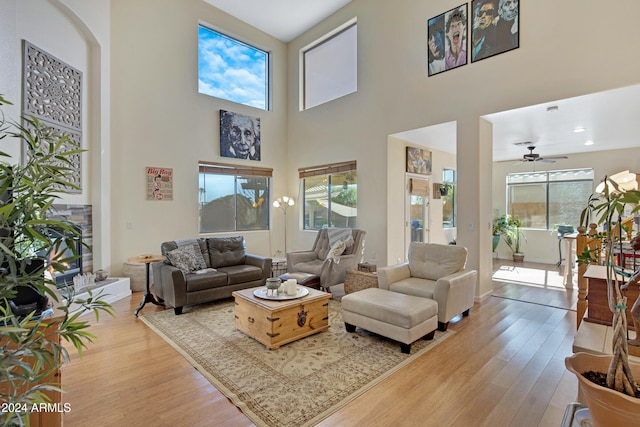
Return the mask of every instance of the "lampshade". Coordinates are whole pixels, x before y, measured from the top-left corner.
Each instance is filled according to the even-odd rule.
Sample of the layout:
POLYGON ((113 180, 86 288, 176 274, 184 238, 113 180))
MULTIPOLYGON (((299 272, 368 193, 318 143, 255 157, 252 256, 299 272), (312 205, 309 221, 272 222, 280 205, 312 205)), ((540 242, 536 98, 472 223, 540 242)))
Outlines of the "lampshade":
MULTIPOLYGON (((615 182, 618 186, 619 190, 625 192, 623 191, 638 190, 638 185, 635 173, 632 173, 628 170, 623 171, 607 177, 607 181, 609 180, 615 182)), ((596 188, 596 193, 603 193, 605 188, 605 183, 608 187, 609 192, 616 191, 610 183, 603 180, 596 188)))
POLYGON ((295 204, 293 197, 285 196, 283 196, 278 198, 273 202, 273 206, 277 208, 281 208, 285 209, 295 204))

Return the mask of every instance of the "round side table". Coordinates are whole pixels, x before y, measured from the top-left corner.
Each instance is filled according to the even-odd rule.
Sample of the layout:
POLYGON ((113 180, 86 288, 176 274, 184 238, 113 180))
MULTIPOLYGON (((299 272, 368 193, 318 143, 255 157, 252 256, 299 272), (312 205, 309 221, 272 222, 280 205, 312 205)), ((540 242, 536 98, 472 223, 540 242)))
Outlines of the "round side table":
POLYGON ((165 259, 165 257, 161 255, 140 255, 142 256, 133 257, 128 259, 128 262, 135 263, 141 263, 145 264, 146 274, 146 287, 144 296, 139 307, 134 312, 135 316, 138 317, 138 314, 147 302, 164 307, 164 304, 156 300, 150 291, 150 265, 152 262, 161 261, 165 259))

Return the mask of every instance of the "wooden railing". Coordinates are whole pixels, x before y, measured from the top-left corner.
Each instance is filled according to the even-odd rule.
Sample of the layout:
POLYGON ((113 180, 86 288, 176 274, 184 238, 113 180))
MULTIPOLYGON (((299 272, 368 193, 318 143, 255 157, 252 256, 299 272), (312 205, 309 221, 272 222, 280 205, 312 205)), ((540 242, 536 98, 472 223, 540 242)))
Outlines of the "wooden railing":
MULTIPOLYGON (((595 263, 601 264, 602 260, 601 245, 601 240, 591 237, 597 234, 597 225, 593 223, 589 225, 588 233, 583 226, 578 227, 578 235, 576 239, 576 253, 578 256, 584 253, 587 247, 591 252, 591 256, 595 263)), ((587 308, 587 303, 588 281, 584 276, 586 270, 588 266, 587 264, 578 264, 578 291, 577 314, 577 327, 579 327, 587 308)))

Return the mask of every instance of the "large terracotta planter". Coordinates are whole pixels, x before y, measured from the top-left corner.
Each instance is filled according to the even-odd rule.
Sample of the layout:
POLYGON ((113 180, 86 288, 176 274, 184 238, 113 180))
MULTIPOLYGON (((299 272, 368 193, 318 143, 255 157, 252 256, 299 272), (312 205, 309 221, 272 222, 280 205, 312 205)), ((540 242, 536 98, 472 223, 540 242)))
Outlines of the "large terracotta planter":
MULTIPOLYGON (((630 426, 640 426, 640 399, 628 396, 624 394, 596 384, 586 379, 581 373, 590 371, 607 372, 611 358, 611 355, 596 355, 585 353, 577 353, 565 359, 566 368, 577 376, 579 385, 579 392, 588 408, 591 415, 593 427, 630 426)), ((640 364, 631 363, 631 370, 636 381, 640 378, 640 364)))

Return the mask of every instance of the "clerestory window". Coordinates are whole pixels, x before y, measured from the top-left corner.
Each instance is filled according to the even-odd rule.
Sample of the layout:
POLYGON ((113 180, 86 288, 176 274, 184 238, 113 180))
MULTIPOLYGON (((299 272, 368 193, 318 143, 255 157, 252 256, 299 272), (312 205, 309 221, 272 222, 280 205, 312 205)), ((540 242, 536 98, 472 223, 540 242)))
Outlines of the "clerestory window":
POLYGON ((269 110, 269 53, 263 50, 228 36, 205 26, 199 24, 198 31, 198 89, 199 93, 216 97, 265 110, 269 110))

